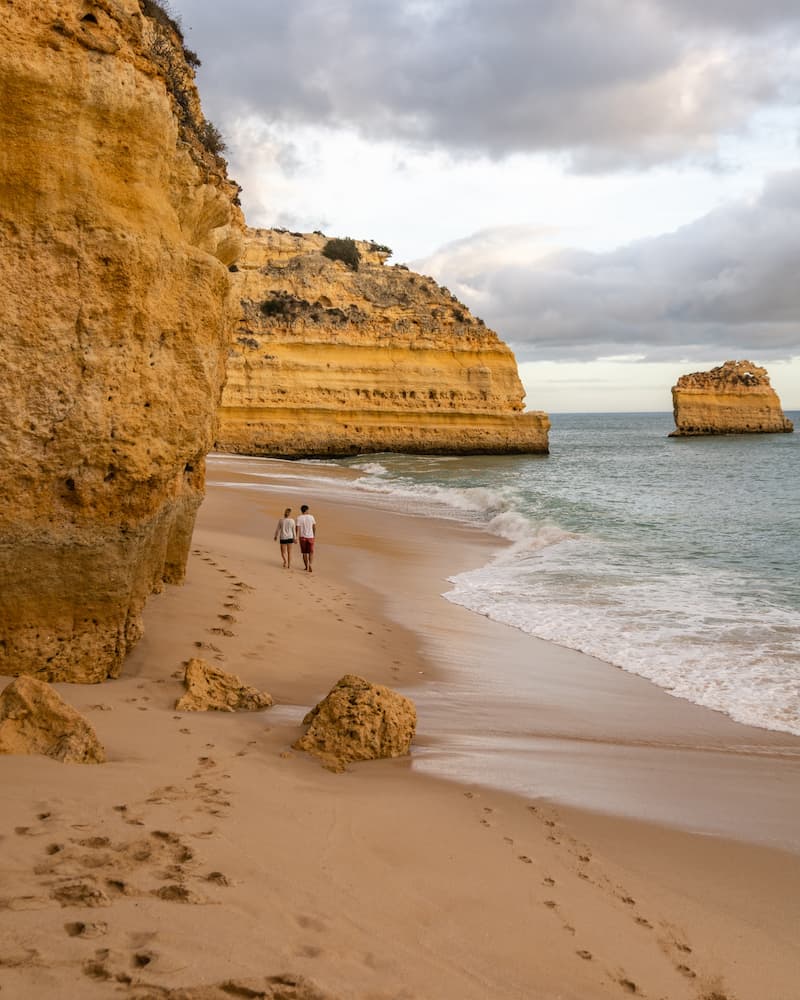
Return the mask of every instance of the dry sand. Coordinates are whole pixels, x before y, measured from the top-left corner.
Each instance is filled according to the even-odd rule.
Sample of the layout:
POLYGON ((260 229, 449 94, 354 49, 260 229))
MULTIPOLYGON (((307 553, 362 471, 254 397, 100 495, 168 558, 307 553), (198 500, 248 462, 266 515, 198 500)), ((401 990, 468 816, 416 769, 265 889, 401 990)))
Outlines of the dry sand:
POLYGON ((96 687, 57 685, 59 692, 93 722, 109 754, 109 764, 81 767, 35 757, 0 757, 3 803, 0 827, 0 999, 169 996, 171 990, 247 981, 251 986, 175 994, 185 996, 315 996, 311 989, 269 986, 268 976, 307 977, 323 996, 380 1000, 646 997, 667 1000, 796 1000, 800 994, 800 847, 796 846, 799 740, 754 730, 672 698, 642 680, 474 616, 440 598, 448 575, 487 560, 494 542, 471 529, 381 510, 338 488, 349 473, 284 464, 213 459, 185 587, 165 589, 147 608, 145 637, 128 660, 122 678, 96 687), (411 760, 373 761, 336 776, 288 747, 301 732, 302 714, 346 671, 395 686, 417 700, 421 737, 411 760), (175 713, 182 662, 200 655, 274 695, 277 706, 259 714, 175 713), (309 501, 320 525, 315 574, 283 570, 272 532, 282 508, 309 501), (525 668, 539 679, 518 705, 489 681, 500 658, 512 686, 525 668), (425 769, 462 776, 461 783, 427 776, 425 769), (478 780, 518 789, 517 795, 488 788, 478 780), (656 814, 681 829, 645 822, 656 814))

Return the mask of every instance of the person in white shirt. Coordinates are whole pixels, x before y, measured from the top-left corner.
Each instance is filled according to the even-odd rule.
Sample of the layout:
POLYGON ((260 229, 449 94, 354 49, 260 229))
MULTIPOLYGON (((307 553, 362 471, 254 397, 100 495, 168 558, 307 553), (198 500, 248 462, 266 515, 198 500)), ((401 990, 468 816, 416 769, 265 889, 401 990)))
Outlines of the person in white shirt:
POLYGON ((284 516, 278 520, 274 535, 274 540, 279 540, 280 544, 280 550, 284 568, 291 568, 291 560, 292 546, 295 542, 296 528, 295 522, 291 516, 291 508, 286 508, 284 512, 284 516))
POLYGON ((308 505, 301 505, 301 515, 297 518, 297 530, 299 538, 300 550, 303 557, 304 565, 304 571, 313 572, 312 566, 316 531, 316 524, 314 516, 310 513, 308 505))

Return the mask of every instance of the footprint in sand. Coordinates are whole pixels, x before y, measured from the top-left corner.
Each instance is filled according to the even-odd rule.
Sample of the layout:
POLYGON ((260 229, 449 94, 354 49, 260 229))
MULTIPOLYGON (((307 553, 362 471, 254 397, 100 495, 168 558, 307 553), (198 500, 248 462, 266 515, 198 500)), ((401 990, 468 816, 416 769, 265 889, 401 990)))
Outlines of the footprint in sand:
POLYGON ((221 872, 217 871, 213 871, 206 876, 206 881, 207 881, 220 886, 227 887, 231 884, 229 879, 221 872))
POLYGON ((224 607, 233 610, 241 610, 241 606, 235 602, 229 602, 224 604, 224 607))
POLYGON ((592 960, 593 957, 591 952, 584 949, 582 949, 575 952, 580 957, 585 960, 592 960))
POLYGON ((221 635, 227 637, 232 637, 236 634, 231 630, 220 627, 212 627, 207 630, 209 633, 221 635))
POLYGON ((221 620, 230 623, 236 623, 237 619, 231 614, 220 614, 216 616, 221 620))
POLYGON ((211 643, 197 641, 193 644, 198 648, 218 653, 223 652, 220 648, 211 643))
POLYGON ((86 939, 90 939, 103 936, 108 933, 108 924, 102 921, 92 922, 75 921, 64 924, 64 929, 70 937, 80 937, 86 939))
POLYGON ((295 917, 296 922, 301 928, 318 932, 323 932, 327 931, 327 926, 323 920, 314 916, 310 916, 302 914, 295 917))

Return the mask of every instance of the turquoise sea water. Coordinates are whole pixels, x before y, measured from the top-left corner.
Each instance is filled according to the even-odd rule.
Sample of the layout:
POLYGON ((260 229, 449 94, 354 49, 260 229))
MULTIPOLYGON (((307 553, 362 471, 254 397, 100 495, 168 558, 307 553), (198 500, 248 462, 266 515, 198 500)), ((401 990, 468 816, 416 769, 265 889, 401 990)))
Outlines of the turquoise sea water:
MULTIPOLYGON (((360 472, 357 490, 387 496, 407 510, 477 523, 508 541, 487 566, 452 578, 448 600, 537 636, 588 653, 647 678, 677 696, 723 712, 740 722, 800 735, 800 433, 671 439, 672 414, 653 414, 585 414, 552 416, 551 455, 457 458, 385 455, 356 458, 340 463, 360 472)), ((788 414, 800 428, 800 414, 788 414)))

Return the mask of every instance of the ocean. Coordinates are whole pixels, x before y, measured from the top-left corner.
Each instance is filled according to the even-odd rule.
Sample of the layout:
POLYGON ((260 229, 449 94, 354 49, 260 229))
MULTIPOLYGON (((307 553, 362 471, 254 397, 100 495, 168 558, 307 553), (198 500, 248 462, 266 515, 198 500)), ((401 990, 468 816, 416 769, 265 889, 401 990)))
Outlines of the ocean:
MULTIPOLYGON (((672 413, 552 414, 551 455, 449 458, 395 455, 363 456, 338 463, 361 474, 353 486, 363 494, 381 495, 408 512, 452 518, 482 527, 507 541, 486 566, 450 578, 447 600, 541 638, 592 655, 652 681, 675 696, 722 712, 742 723, 800 736, 800 433, 673 439, 672 413)), ((799 413, 788 414, 799 428, 799 413)))

